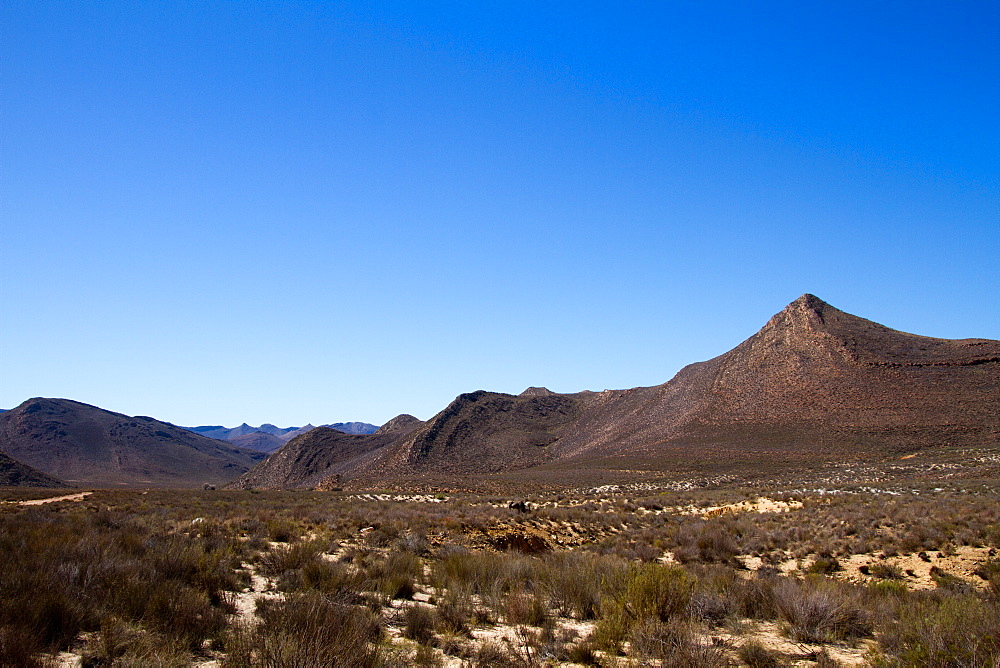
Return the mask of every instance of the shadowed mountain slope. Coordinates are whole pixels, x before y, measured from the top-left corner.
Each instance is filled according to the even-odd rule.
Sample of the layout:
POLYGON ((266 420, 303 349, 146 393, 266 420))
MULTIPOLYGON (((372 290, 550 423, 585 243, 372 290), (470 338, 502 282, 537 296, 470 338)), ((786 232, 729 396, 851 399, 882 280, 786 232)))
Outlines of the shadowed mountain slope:
POLYGON ((0 451, 0 487, 13 487, 17 486, 51 488, 65 488, 71 486, 66 483, 11 458, 0 451))
POLYGON ((36 398, 0 415, 0 449, 20 462, 77 485, 198 486, 204 483, 225 483, 237 477, 263 458, 264 454, 237 447, 225 442, 206 438, 179 427, 147 417, 130 417, 71 400, 36 398))
POLYGON ((383 462, 383 471, 404 474, 409 471, 460 474, 491 473, 529 467, 546 462, 557 456, 558 450, 554 447, 564 430, 583 415, 589 394, 575 395, 544 393, 523 394, 518 396, 481 391, 461 395, 411 437, 399 443, 397 451, 387 454, 383 462))

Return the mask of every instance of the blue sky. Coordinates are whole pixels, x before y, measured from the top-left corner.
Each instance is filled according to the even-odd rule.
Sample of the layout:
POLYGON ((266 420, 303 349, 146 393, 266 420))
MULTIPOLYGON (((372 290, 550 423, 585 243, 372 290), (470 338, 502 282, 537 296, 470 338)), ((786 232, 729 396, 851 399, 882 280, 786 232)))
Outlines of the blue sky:
POLYGON ((11 407, 32 396, 60 396, 182 424, 383 422, 401 412, 427 419, 461 392, 483 389, 516 393, 533 384, 562 392, 659 384, 685 364, 719 355, 755 332, 775 312, 804 292, 891 327, 930 336, 1000 338, 1000 5, 994 2, 768 3, 50 2, 9 0, 0 7, 0 407, 11 407))

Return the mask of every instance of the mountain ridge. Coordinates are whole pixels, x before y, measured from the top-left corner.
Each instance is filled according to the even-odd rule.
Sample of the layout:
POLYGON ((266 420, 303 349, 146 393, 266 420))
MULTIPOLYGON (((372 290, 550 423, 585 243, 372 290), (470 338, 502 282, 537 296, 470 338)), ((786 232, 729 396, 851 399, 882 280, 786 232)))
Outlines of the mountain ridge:
MULTIPOLYGON (((987 339, 940 339, 905 333, 844 312, 807 293, 787 305, 752 336, 718 357, 684 366, 673 378, 658 386, 557 395, 542 388, 529 388, 518 396, 481 390, 459 395, 449 406, 413 430, 368 448, 355 465, 338 461, 338 483, 353 479, 359 484, 429 475, 490 476, 517 470, 582 469, 604 466, 644 466, 653 469, 682 464, 726 465, 738 462, 819 460, 825 457, 882 457, 931 447, 1000 442, 1000 425, 996 409, 1000 401, 1000 342, 987 339)), ((314 472, 311 481, 326 484, 314 472)))

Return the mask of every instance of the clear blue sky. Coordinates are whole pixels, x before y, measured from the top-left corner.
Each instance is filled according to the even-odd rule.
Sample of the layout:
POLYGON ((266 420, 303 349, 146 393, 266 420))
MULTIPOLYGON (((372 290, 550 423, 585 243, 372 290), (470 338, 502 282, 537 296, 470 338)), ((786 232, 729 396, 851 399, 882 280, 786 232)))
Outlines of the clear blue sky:
POLYGON ((683 366, 728 351, 804 291, 845 310, 914 333, 951 338, 1000 336, 1000 2, 361 3, 345 2, 55 2, 7 0, 0 5, 0 408, 34 396, 64 397, 183 424, 382 422, 403 411, 427 419, 461 392, 484 389, 517 393, 532 384, 562 392, 659 384, 683 366))

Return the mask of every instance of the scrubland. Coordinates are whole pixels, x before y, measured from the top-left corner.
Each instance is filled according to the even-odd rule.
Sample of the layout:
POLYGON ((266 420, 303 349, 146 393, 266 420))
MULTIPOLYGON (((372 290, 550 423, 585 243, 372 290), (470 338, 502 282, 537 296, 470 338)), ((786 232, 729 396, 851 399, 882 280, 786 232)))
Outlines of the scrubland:
POLYGON ((16 502, 45 495, 10 490, 0 508, 0 664, 14 666, 72 665, 364 666, 524 666, 569 665, 632 666, 997 666, 1000 656, 1000 496, 993 479, 937 479, 807 489, 798 482, 676 490, 677 485, 567 491, 517 499, 469 494, 97 490, 83 499, 27 507, 16 502))

